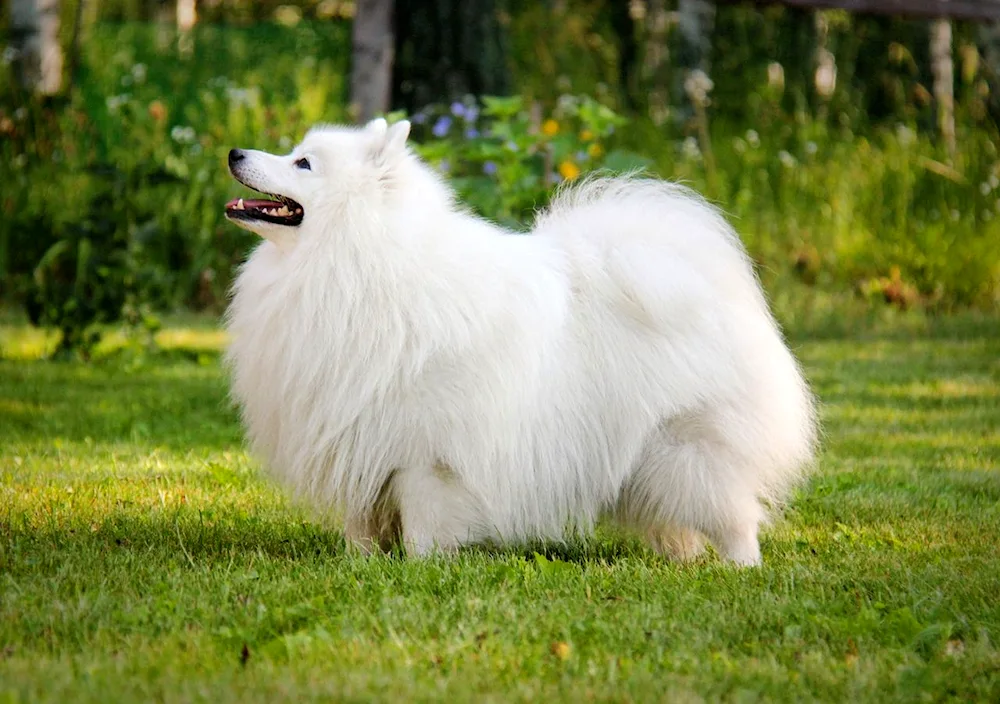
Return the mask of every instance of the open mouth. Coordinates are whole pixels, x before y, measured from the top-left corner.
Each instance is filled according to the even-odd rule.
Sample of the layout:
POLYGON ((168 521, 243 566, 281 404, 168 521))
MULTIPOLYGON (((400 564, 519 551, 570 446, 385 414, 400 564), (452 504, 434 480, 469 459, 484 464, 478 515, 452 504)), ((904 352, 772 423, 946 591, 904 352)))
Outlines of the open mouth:
POLYGON ((225 211, 227 218, 240 221, 262 221, 285 226, 298 226, 302 222, 304 214, 303 207, 295 201, 284 196, 268 194, 274 199, 237 199, 228 202, 225 207, 225 211))

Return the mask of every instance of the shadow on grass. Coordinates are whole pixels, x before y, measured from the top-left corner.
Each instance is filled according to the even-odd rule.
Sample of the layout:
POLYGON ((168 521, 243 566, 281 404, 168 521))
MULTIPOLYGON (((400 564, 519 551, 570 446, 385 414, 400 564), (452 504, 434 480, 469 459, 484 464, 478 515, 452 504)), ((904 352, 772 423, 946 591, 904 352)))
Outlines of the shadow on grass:
MULTIPOLYGON (((65 572, 68 560, 116 562, 140 560, 151 564, 198 568, 230 564, 245 565, 256 561, 317 563, 358 555, 347 547, 342 529, 289 514, 268 511, 261 517, 233 511, 198 511, 189 508, 178 511, 154 511, 142 516, 118 510, 94 525, 81 520, 47 526, 17 527, 0 516, 0 542, 8 547, 5 569, 44 575, 65 572)), ((638 538, 603 527, 593 536, 573 536, 562 542, 532 541, 504 546, 484 544, 463 547, 453 559, 484 557, 495 561, 516 556, 532 563, 542 561, 583 564, 610 564, 630 558, 659 559, 638 538)), ((378 552, 370 558, 395 563, 420 559, 407 556, 398 542, 387 552, 378 552)))
POLYGON ((462 552, 471 555, 480 555, 490 558, 500 558, 514 556, 520 557, 530 562, 541 559, 581 565, 597 563, 602 564, 611 564, 626 559, 638 557, 649 558, 655 554, 636 538, 609 527, 593 535, 572 536, 563 541, 541 541, 535 540, 517 544, 504 545, 484 544, 470 546, 463 548, 462 552))
POLYGON ((327 559, 345 555, 345 542, 342 532, 290 515, 269 512, 269 516, 260 517, 230 510, 221 511, 185 509, 181 511, 152 511, 144 515, 120 511, 112 512, 95 524, 81 520, 45 526, 17 527, 0 518, 0 539, 7 543, 13 561, 57 571, 63 569, 67 555, 90 559, 97 555, 109 558, 129 556, 161 564, 165 561, 202 565, 225 563, 233 558, 242 561, 263 558, 274 560, 327 559))

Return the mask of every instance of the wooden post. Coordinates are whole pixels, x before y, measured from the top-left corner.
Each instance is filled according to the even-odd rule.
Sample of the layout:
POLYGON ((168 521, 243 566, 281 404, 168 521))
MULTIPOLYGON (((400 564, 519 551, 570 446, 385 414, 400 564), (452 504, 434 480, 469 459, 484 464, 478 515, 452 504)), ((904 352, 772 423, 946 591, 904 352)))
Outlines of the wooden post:
POLYGON ((990 86, 994 89, 989 91, 987 102, 990 113, 996 120, 1000 115, 1000 97, 995 89, 1000 84, 1000 22, 993 21, 980 24, 977 29, 977 41, 982 53, 984 72, 990 86))
POLYGON ((59 41, 60 13, 59 0, 14 0, 11 7, 11 27, 12 43, 17 53, 16 66, 22 86, 29 91, 44 95, 58 94, 62 87, 63 54, 59 41))
POLYGON ((778 4, 810 9, 841 9, 853 13, 891 15, 895 16, 934 19, 945 17, 952 19, 983 20, 1000 21, 1000 0, 758 0, 752 3, 747 0, 716 0, 730 4, 774 5, 778 4))
POLYGON ((936 103, 939 130, 949 153, 949 158, 953 158, 956 150, 956 143, 954 109, 954 74, 952 54, 952 30, 950 20, 941 18, 933 21, 930 28, 930 48, 933 77, 933 90, 936 103))

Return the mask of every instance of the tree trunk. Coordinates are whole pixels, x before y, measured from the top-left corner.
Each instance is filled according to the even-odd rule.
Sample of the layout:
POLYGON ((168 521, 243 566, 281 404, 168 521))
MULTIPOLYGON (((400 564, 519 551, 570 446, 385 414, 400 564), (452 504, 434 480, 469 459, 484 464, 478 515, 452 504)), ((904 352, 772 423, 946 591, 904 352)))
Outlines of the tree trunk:
POLYGON ((506 95, 510 89, 510 83, 505 32, 500 16, 502 0, 396 0, 396 59, 393 78, 394 104, 413 112, 429 104, 459 99, 465 95, 506 95))
POLYGON ((62 88, 63 55, 58 36, 60 23, 59 0, 14 0, 11 7, 11 27, 12 43, 16 53, 16 68, 21 84, 26 90, 43 95, 57 94, 62 88))
POLYGON ((381 113, 386 113, 390 109, 392 75, 394 61, 393 0, 357 0, 352 31, 351 112, 357 121, 366 122, 381 113))
MULTIPOLYGON (((618 41, 618 75, 622 100, 629 111, 634 111, 639 105, 637 98, 640 94, 637 82, 641 75, 641 67, 639 63, 639 44, 637 36, 637 27, 641 25, 641 13, 634 13, 632 2, 609 2, 607 9, 609 23, 618 41)), ((663 0, 653 0, 662 4, 663 0)))
POLYGON ((933 90, 937 108, 939 130, 951 157, 955 155, 956 145, 954 110, 954 81, 952 51, 952 30, 950 21, 946 19, 939 19, 932 22, 930 30, 930 49, 934 79, 933 90))
POLYGON ((706 76, 710 76, 712 41, 716 9, 715 3, 709 0, 678 0, 677 12, 680 40, 676 54, 676 65, 678 69, 675 79, 675 96, 685 96, 683 86, 690 73, 696 70, 702 71, 706 76))

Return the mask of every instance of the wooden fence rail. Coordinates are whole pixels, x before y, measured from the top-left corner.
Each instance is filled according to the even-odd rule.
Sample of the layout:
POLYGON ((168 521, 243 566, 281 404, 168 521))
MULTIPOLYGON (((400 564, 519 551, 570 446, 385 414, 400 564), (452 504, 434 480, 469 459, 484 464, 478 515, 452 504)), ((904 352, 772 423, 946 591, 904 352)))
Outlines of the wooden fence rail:
MULTIPOLYGON (((856 13, 877 14, 929 18, 946 18, 988 21, 1000 21, 1000 0, 764 0, 750 3, 755 5, 778 4, 813 9, 841 9, 856 13)), ((735 4, 740 0, 721 0, 728 4, 735 4)))

